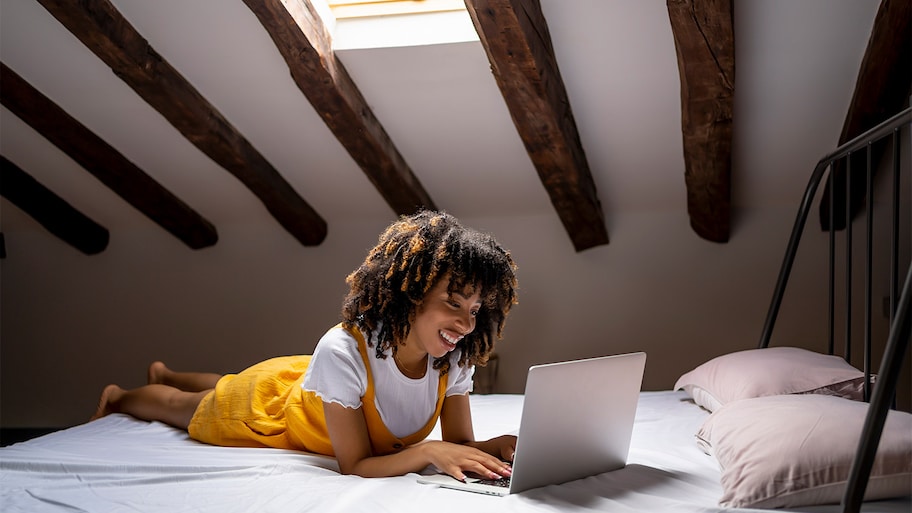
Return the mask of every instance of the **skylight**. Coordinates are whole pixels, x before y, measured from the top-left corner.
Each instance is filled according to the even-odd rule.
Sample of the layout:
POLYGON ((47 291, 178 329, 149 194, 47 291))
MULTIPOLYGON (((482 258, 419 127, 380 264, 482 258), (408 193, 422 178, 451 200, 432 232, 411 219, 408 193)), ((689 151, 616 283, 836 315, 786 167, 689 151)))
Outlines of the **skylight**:
POLYGON ((326 25, 332 28, 334 50, 366 48, 394 47, 478 41, 478 37, 468 13, 463 0, 325 0, 335 21, 326 25))
POLYGON ((421 13, 465 11, 465 6, 463 0, 329 0, 328 3, 336 19, 342 19, 394 15, 423 14, 421 13))

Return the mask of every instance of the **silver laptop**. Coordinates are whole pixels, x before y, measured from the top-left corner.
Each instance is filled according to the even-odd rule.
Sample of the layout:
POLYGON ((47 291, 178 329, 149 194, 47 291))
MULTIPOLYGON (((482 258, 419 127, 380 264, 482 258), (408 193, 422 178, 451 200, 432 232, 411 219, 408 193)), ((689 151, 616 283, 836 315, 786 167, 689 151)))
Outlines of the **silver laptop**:
POLYGON ((626 464, 646 358, 645 352, 627 354, 532 366, 528 373, 516 450, 510 479, 488 480, 468 478, 464 483, 444 474, 419 477, 419 482, 450 488, 494 495, 507 495, 543 486, 562 483, 622 468, 626 464))

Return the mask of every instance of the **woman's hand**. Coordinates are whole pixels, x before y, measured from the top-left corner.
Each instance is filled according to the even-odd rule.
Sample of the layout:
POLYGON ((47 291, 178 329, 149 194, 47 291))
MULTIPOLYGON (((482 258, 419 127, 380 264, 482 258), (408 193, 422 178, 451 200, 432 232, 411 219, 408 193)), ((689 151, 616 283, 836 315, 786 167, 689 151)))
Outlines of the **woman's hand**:
POLYGON ((504 461, 512 462, 514 458, 517 437, 513 435, 503 435, 483 442, 479 442, 476 446, 497 457, 504 461))
MULTIPOLYGON (((487 478, 495 478, 511 475, 510 467, 502 462, 498 456, 490 454, 474 442, 463 442, 427 441, 410 446, 396 453, 380 456, 373 456, 366 423, 361 409, 349 409, 337 403, 324 403, 324 410, 328 429, 341 473, 372 477, 392 476, 421 471, 431 464, 459 480, 465 479, 465 472, 473 472, 487 478)), ((507 442, 497 446, 510 446, 507 442)))
MULTIPOLYGON (((465 480, 465 472, 471 472, 488 479, 496 479, 510 476, 512 471, 510 466, 486 451, 469 444, 460 444, 438 441, 428 441, 420 445, 433 465, 443 472, 461 481, 465 480)), ((499 444, 506 448, 507 443, 499 444)), ((509 437, 499 437, 497 440, 509 437)), ((512 437, 515 443, 515 437, 512 437)))
MULTIPOLYGON (((481 460, 485 462, 484 471, 480 472, 473 469, 467 469, 489 478, 492 471, 499 476, 492 477, 509 476, 511 472, 510 465, 502 462, 512 462, 516 443, 516 436, 504 435, 481 442, 475 442, 472 425, 470 402, 467 394, 446 397, 441 414, 441 424, 443 439, 461 447, 474 449, 487 456, 481 460)), ((441 470, 458 479, 462 479, 463 475, 458 475, 438 465, 441 470)))

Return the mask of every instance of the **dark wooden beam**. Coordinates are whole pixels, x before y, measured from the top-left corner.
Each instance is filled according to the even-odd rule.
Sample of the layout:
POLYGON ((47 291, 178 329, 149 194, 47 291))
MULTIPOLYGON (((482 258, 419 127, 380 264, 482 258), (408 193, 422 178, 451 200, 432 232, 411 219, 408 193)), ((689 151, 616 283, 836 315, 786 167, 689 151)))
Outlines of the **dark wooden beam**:
MULTIPOLYGON (((856 85, 839 140, 839 145, 845 143, 877 125, 903 109, 912 91, 912 3, 908 0, 882 0, 875 18, 871 35, 859 71, 856 85)), ((846 222, 846 160, 842 159, 833 166, 832 173, 826 184, 819 211, 822 230, 830 230, 830 188, 833 187, 833 229, 844 230, 846 222)), ((853 219, 864 205, 866 193, 866 152, 856 152, 851 158, 851 172, 849 178, 851 191, 849 210, 853 219)), ((872 171, 876 173, 885 145, 876 145, 872 149, 872 171)))
POLYGON ((549 31, 539 0, 464 0, 490 62, 492 71, 520 136, 560 218, 577 251, 608 243, 607 229, 595 185, 581 142, 553 49, 549 31))
POLYGON ((119 152, 37 90, 4 64, 0 63, 0 101, 6 107, 134 207, 193 249, 198 249, 214 245, 219 240, 215 227, 208 221, 135 165, 119 152))
POLYGON ((735 75, 733 0, 667 0, 667 7, 675 44, 680 78, 681 113, 687 206, 692 228, 702 238, 716 242, 728 242, 730 232, 732 123, 735 75))
POLYGON ((243 0, 266 30, 289 67, 292 78, 330 129, 394 211, 401 215, 410 214, 421 208, 436 209, 434 202, 403 158, 344 67, 332 51, 331 38, 319 15, 309 0, 243 0))
POLYGON ((0 156, 0 194, 38 222, 50 232, 87 255, 97 254, 107 247, 109 240, 109 231, 80 212, 60 197, 51 191, 5 157, 0 156))
POLYGON ((161 56, 148 43, 108 0, 38 0, 49 12, 103 61, 148 103, 159 112, 192 143, 219 165, 234 175, 256 195, 280 224, 304 245, 318 245, 325 239, 327 229, 326 223, 257 150, 176 70, 161 56))

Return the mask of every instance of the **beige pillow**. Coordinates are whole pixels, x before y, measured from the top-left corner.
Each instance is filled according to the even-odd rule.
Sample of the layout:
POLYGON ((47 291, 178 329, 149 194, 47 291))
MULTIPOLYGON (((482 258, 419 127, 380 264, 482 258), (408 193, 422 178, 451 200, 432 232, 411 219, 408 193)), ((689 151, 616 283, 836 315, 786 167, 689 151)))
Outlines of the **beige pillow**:
POLYGON ((810 393, 840 396, 856 400, 862 400, 864 374, 847 363, 839 356, 826 355, 795 347, 772 347, 763 349, 744 350, 716 357, 680 377, 674 386, 674 390, 683 389, 701 406, 712 412, 728 402, 740 399, 785 394, 810 393))
MULTIPOLYGON (((722 471, 721 480, 723 495, 719 503, 723 507, 752 507, 767 508, 839 503, 842 498, 852 462, 856 452, 868 404, 836 397, 817 395, 783 395, 737 401, 727 404, 709 416, 697 434, 697 441, 703 450, 717 459, 722 471)), ((912 415, 904 412, 889 411, 865 495, 865 500, 875 500, 912 495, 912 415)))

